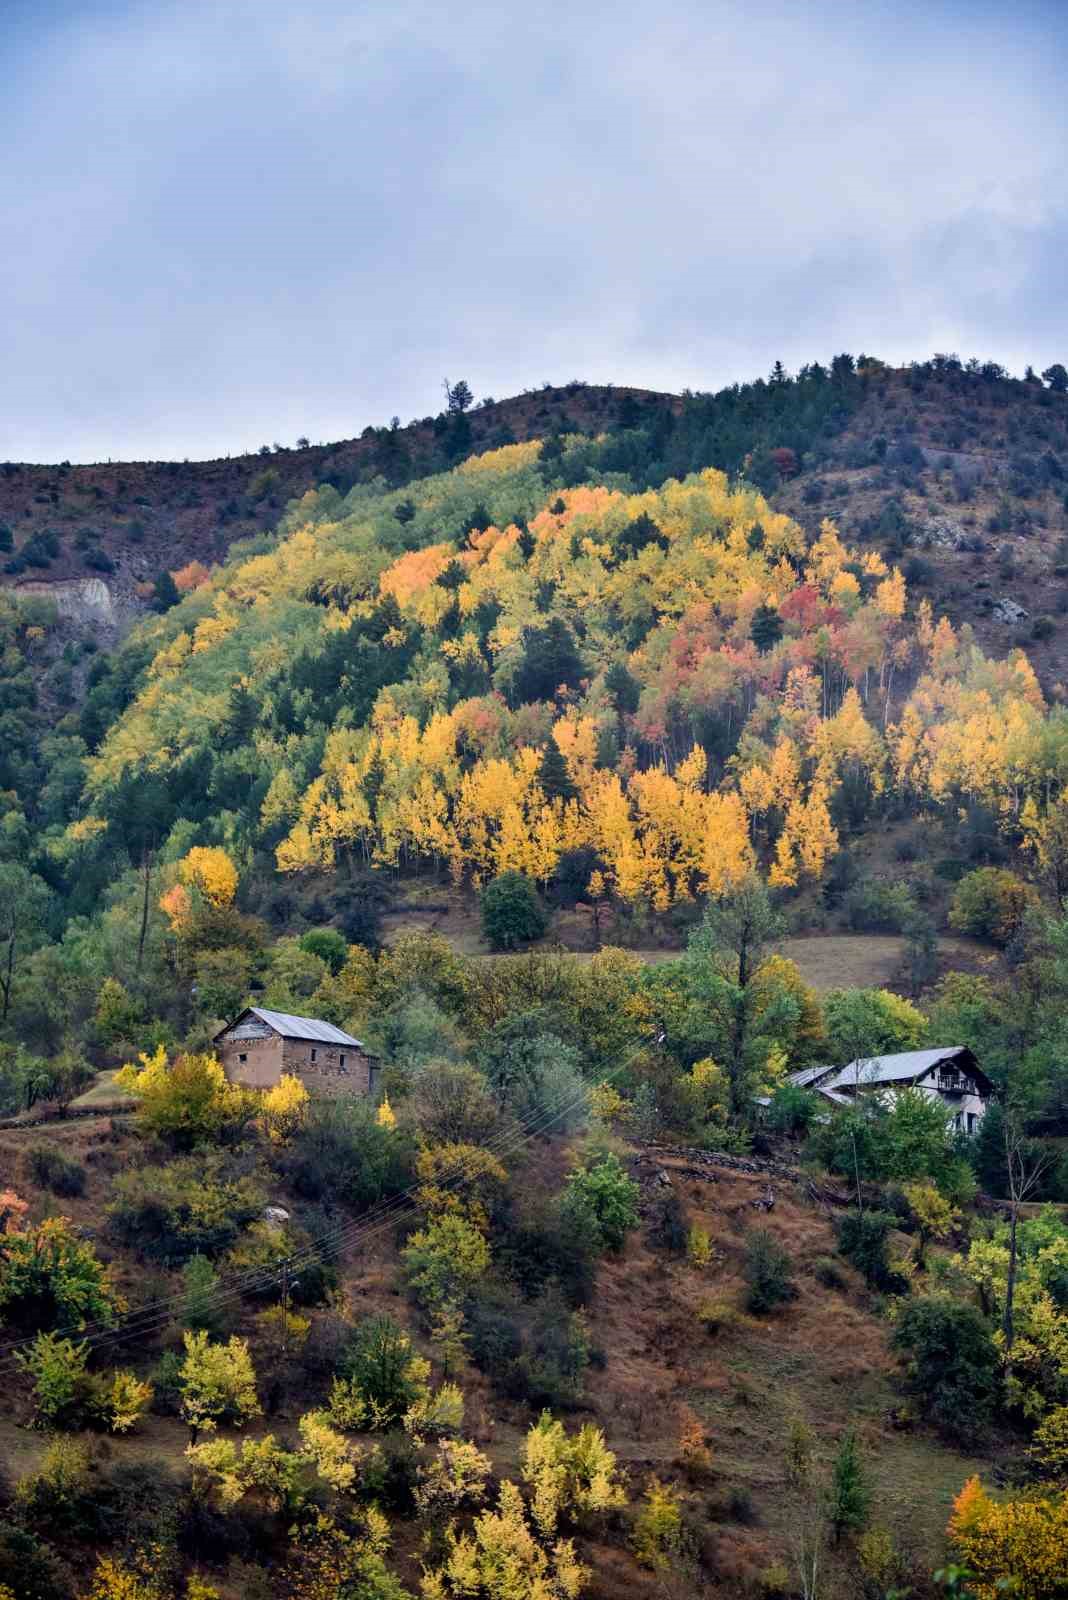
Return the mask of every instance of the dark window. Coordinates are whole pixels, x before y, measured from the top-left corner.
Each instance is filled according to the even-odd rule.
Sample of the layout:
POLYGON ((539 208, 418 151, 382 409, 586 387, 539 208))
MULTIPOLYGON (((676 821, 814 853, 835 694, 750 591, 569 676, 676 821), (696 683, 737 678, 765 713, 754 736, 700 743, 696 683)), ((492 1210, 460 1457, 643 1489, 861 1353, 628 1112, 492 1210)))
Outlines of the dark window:
POLYGON ((344 1054, 341 1054, 339 1060, 340 1070, 345 1070, 345 1061, 346 1059, 344 1054))
POLYGON ((310 1053, 310 1058, 312 1062, 316 1062, 317 1054, 316 1048, 312 1047, 310 1053))
POLYGON ((240 1053, 238 1058, 240 1063, 244 1063, 247 1062, 247 1054, 240 1053))

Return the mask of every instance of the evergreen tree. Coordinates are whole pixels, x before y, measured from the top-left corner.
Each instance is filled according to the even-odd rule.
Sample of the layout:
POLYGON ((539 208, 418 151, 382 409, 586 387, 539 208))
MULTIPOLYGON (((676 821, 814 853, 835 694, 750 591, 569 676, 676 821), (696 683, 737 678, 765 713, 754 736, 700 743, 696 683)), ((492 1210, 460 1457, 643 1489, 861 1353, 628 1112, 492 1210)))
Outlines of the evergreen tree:
POLYGON ((565 757, 554 739, 550 738, 543 753, 538 773, 538 780, 543 791, 548 799, 568 801, 577 798, 578 791, 568 769, 565 757))
POLYGON ((154 610, 160 613, 164 613, 180 602, 181 596, 170 571, 165 569, 159 574, 154 585, 152 606, 154 610))

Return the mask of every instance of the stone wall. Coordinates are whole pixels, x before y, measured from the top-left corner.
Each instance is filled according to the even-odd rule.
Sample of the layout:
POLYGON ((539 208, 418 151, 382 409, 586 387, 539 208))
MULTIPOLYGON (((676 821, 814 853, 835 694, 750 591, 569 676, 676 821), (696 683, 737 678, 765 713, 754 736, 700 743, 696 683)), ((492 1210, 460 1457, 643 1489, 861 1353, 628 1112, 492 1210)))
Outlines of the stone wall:
POLYGON ((301 1040, 288 1039, 283 1042, 283 1070, 302 1078, 311 1093, 320 1095, 369 1094, 374 1086, 375 1063, 365 1053, 356 1047, 301 1040))
POLYGON ((216 1048, 218 1057, 230 1082, 260 1089, 270 1088, 278 1082, 283 1070, 283 1040, 272 1032, 262 1037, 250 1037, 219 1041, 216 1048))
POLYGON ((217 1042, 217 1053, 229 1081, 262 1090, 274 1086, 284 1073, 300 1077, 312 1095, 370 1094, 375 1087, 377 1064, 359 1048, 314 1041, 283 1039, 270 1032, 266 1037, 241 1037, 217 1042))

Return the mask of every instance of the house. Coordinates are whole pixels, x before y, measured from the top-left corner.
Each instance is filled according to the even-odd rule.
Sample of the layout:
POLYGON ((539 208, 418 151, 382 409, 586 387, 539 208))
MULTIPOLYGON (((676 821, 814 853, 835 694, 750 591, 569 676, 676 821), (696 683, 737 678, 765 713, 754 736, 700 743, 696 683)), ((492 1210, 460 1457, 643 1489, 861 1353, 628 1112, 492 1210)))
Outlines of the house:
MULTIPOLYGON (((976 1132, 993 1091, 993 1085, 980 1068, 972 1051, 966 1047, 952 1046, 856 1059, 843 1068, 807 1068, 808 1080, 804 1085, 837 1104, 847 1103, 863 1092, 878 1092, 886 1098, 905 1088, 912 1088, 941 1101, 952 1113, 955 1127, 968 1134, 976 1132)), ((807 1073, 792 1074, 794 1083, 807 1073)))
POLYGON ((322 1020, 283 1013, 259 1007, 249 1007, 214 1038, 216 1052, 230 1082, 266 1089, 276 1085, 283 1074, 297 1075, 314 1095, 371 1094, 376 1090, 378 1062, 357 1039, 331 1023, 322 1020))

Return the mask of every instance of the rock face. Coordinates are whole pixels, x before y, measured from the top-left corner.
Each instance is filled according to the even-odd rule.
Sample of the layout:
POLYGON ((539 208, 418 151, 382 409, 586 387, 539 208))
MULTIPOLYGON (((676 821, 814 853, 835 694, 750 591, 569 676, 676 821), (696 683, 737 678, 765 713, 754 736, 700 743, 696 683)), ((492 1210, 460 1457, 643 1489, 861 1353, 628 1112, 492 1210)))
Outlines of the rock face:
POLYGON ((107 584, 101 578, 94 577, 56 581, 58 582, 32 581, 17 584, 15 594, 43 596, 55 602, 60 617, 77 623, 109 627, 115 626, 118 620, 112 594, 107 584))
POLYGON ((1002 596, 994 600, 991 614, 997 620, 1010 625, 1019 623, 1028 619, 1029 613, 1024 607, 1010 597, 1002 596))

